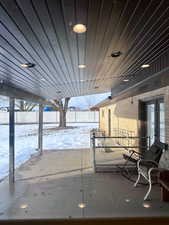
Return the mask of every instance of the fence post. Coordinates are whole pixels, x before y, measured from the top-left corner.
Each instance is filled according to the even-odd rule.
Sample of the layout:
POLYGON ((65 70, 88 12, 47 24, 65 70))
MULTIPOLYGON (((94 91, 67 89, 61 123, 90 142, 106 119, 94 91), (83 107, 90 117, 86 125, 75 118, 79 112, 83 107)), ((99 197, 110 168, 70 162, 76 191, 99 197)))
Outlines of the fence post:
POLYGON ((92 158, 93 162, 92 163, 94 172, 96 172, 96 162, 95 149, 95 132, 93 132, 92 137, 92 148, 93 156, 93 160, 92 158))

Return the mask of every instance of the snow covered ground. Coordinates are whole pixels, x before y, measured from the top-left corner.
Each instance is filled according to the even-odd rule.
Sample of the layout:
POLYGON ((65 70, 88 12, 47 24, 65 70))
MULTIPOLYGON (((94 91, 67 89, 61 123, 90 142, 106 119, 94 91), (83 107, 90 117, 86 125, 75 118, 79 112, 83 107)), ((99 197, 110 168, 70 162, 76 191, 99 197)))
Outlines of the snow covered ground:
MULTIPOLYGON (((43 146, 45 150, 69 149, 80 148, 89 148, 90 144, 90 130, 97 127, 99 125, 95 124, 82 123, 80 124, 73 124, 69 123, 68 126, 76 127, 72 129, 58 130, 51 129, 57 126, 55 125, 44 125, 44 133, 43 146)), ((16 125, 15 132, 15 157, 16 167, 17 167, 30 158, 33 153, 35 153, 38 145, 38 139, 37 135, 38 125, 16 125)), ((7 175, 8 175, 9 155, 9 145, 8 147, 9 139, 9 126, 5 125, 0 125, 0 179, 7 175)))

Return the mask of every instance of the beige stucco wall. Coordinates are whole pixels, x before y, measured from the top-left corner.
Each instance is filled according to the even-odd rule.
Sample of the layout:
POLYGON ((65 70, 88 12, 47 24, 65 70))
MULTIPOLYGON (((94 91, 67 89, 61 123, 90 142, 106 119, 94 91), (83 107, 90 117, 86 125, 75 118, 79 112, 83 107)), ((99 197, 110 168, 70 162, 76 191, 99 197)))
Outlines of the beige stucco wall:
POLYGON ((103 107, 100 108, 100 129, 105 131, 107 136, 108 134, 108 125, 109 127, 108 118, 108 110, 111 110, 111 135, 114 135, 116 129, 125 129, 131 131, 133 131, 137 136, 138 124, 138 101, 133 102, 133 104, 131 103, 131 99, 127 99, 114 104, 103 107), (102 115, 102 114, 104 114, 104 118, 102 115))
POLYGON ((104 131, 105 131, 106 135, 108 135, 108 111, 110 108, 111 112, 111 136, 117 136, 117 134, 116 130, 125 130, 130 134, 133 136, 138 136, 139 134, 140 125, 139 116, 139 100, 146 101, 150 100, 157 97, 158 96, 162 96, 164 97, 165 109, 165 134, 166 138, 165 142, 169 144, 169 87, 166 87, 159 89, 139 95, 134 97, 119 101, 119 102, 102 107, 100 107, 100 129, 104 131))

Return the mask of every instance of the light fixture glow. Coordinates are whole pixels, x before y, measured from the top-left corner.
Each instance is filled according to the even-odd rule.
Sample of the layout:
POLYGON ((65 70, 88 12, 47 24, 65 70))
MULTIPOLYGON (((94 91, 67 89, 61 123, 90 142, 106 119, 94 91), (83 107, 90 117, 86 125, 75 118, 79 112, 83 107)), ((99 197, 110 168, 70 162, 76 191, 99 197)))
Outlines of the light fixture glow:
POLYGON ((85 25, 81 24, 77 24, 73 27, 73 31, 76 33, 82 33, 86 32, 87 29, 85 25))
POLYGON ((129 79, 125 79, 122 81, 127 82, 129 81, 129 79))
POLYGON ((147 203, 143 203, 143 207, 146 208, 150 208, 151 206, 151 205, 147 203))
POLYGON ((84 82, 86 80, 81 80, 79 81, 84 82))
POLYGON ((130 199, 125 199, 126 202, 130 202, 130 199))
POLYGON ((145 68, 147 68, 151 66, 148 64, 144 64, 140 67, 145 68))
POLYGON ((79 206, 77 207, 81 208, 85 208, 87 206, 83 203, 81 203, 77 205, 79 206))
POLYGON ((77 66, 81 69, 86 68, 86 65, 84 64, 80 64, 77 66))
POLYGON ((28 207, 28 205, 27 204, 23 204, 19 207, 22 209, 24 209, 28 207))
POLYGON ((116 52, 112 52, 111 57, 119 57, 122 53, 123 52, 117 51, 116 52))
POLYGON ((27 68, 28 66, 28 64, 24 63, 26 64, 20 64, 21 67, 27 68))
POLYGON ((31 68, 35 66, 35 64, 31 63, 24 63, 19 65, 22 67, 25 68, 31 68))

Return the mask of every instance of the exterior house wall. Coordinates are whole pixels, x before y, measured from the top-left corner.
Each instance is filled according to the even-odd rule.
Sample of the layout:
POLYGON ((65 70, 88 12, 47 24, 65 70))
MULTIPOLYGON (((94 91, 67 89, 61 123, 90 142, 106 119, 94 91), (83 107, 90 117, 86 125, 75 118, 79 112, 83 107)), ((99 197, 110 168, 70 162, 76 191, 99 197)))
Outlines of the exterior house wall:
POLYGON ((108 118, 108 110, 112 111, 111 112, 111 134, 112 136, 116 134, 117 130, 121 129, 125 129, 129 131, 134 132, 135 135, 137 135, 138 125, 138 101, 133 102, 133 104, 131 103, 131 99, 127 99, 117 103, 103 107, 100 108, 100 129, 105 131, 106 135, 108 135, 108 125, 109 127, 108 118), (104 114, 104 118, 103 115, 103 113, 104 114))
MULTIPOLYGON (((108 135, 108 111, 110 108, 111 112, 111 136, 120 136, 125 135, 125 133, 129 136, 139 136, 140 126, 141 125, 139 119, 139 101, 146 101, 157 98, 157 97, 162 96, 164 97, 165 109, 165 142, 169 144, 169 88, 168 86, 166 87, 149 92, 136 96, 129 98, 101 107, 100 108, 100 129, 104 131, 105 131, 106 135, 108 135)), ((138 142, 133 142, 133 144, 138 144, 138 142)))

